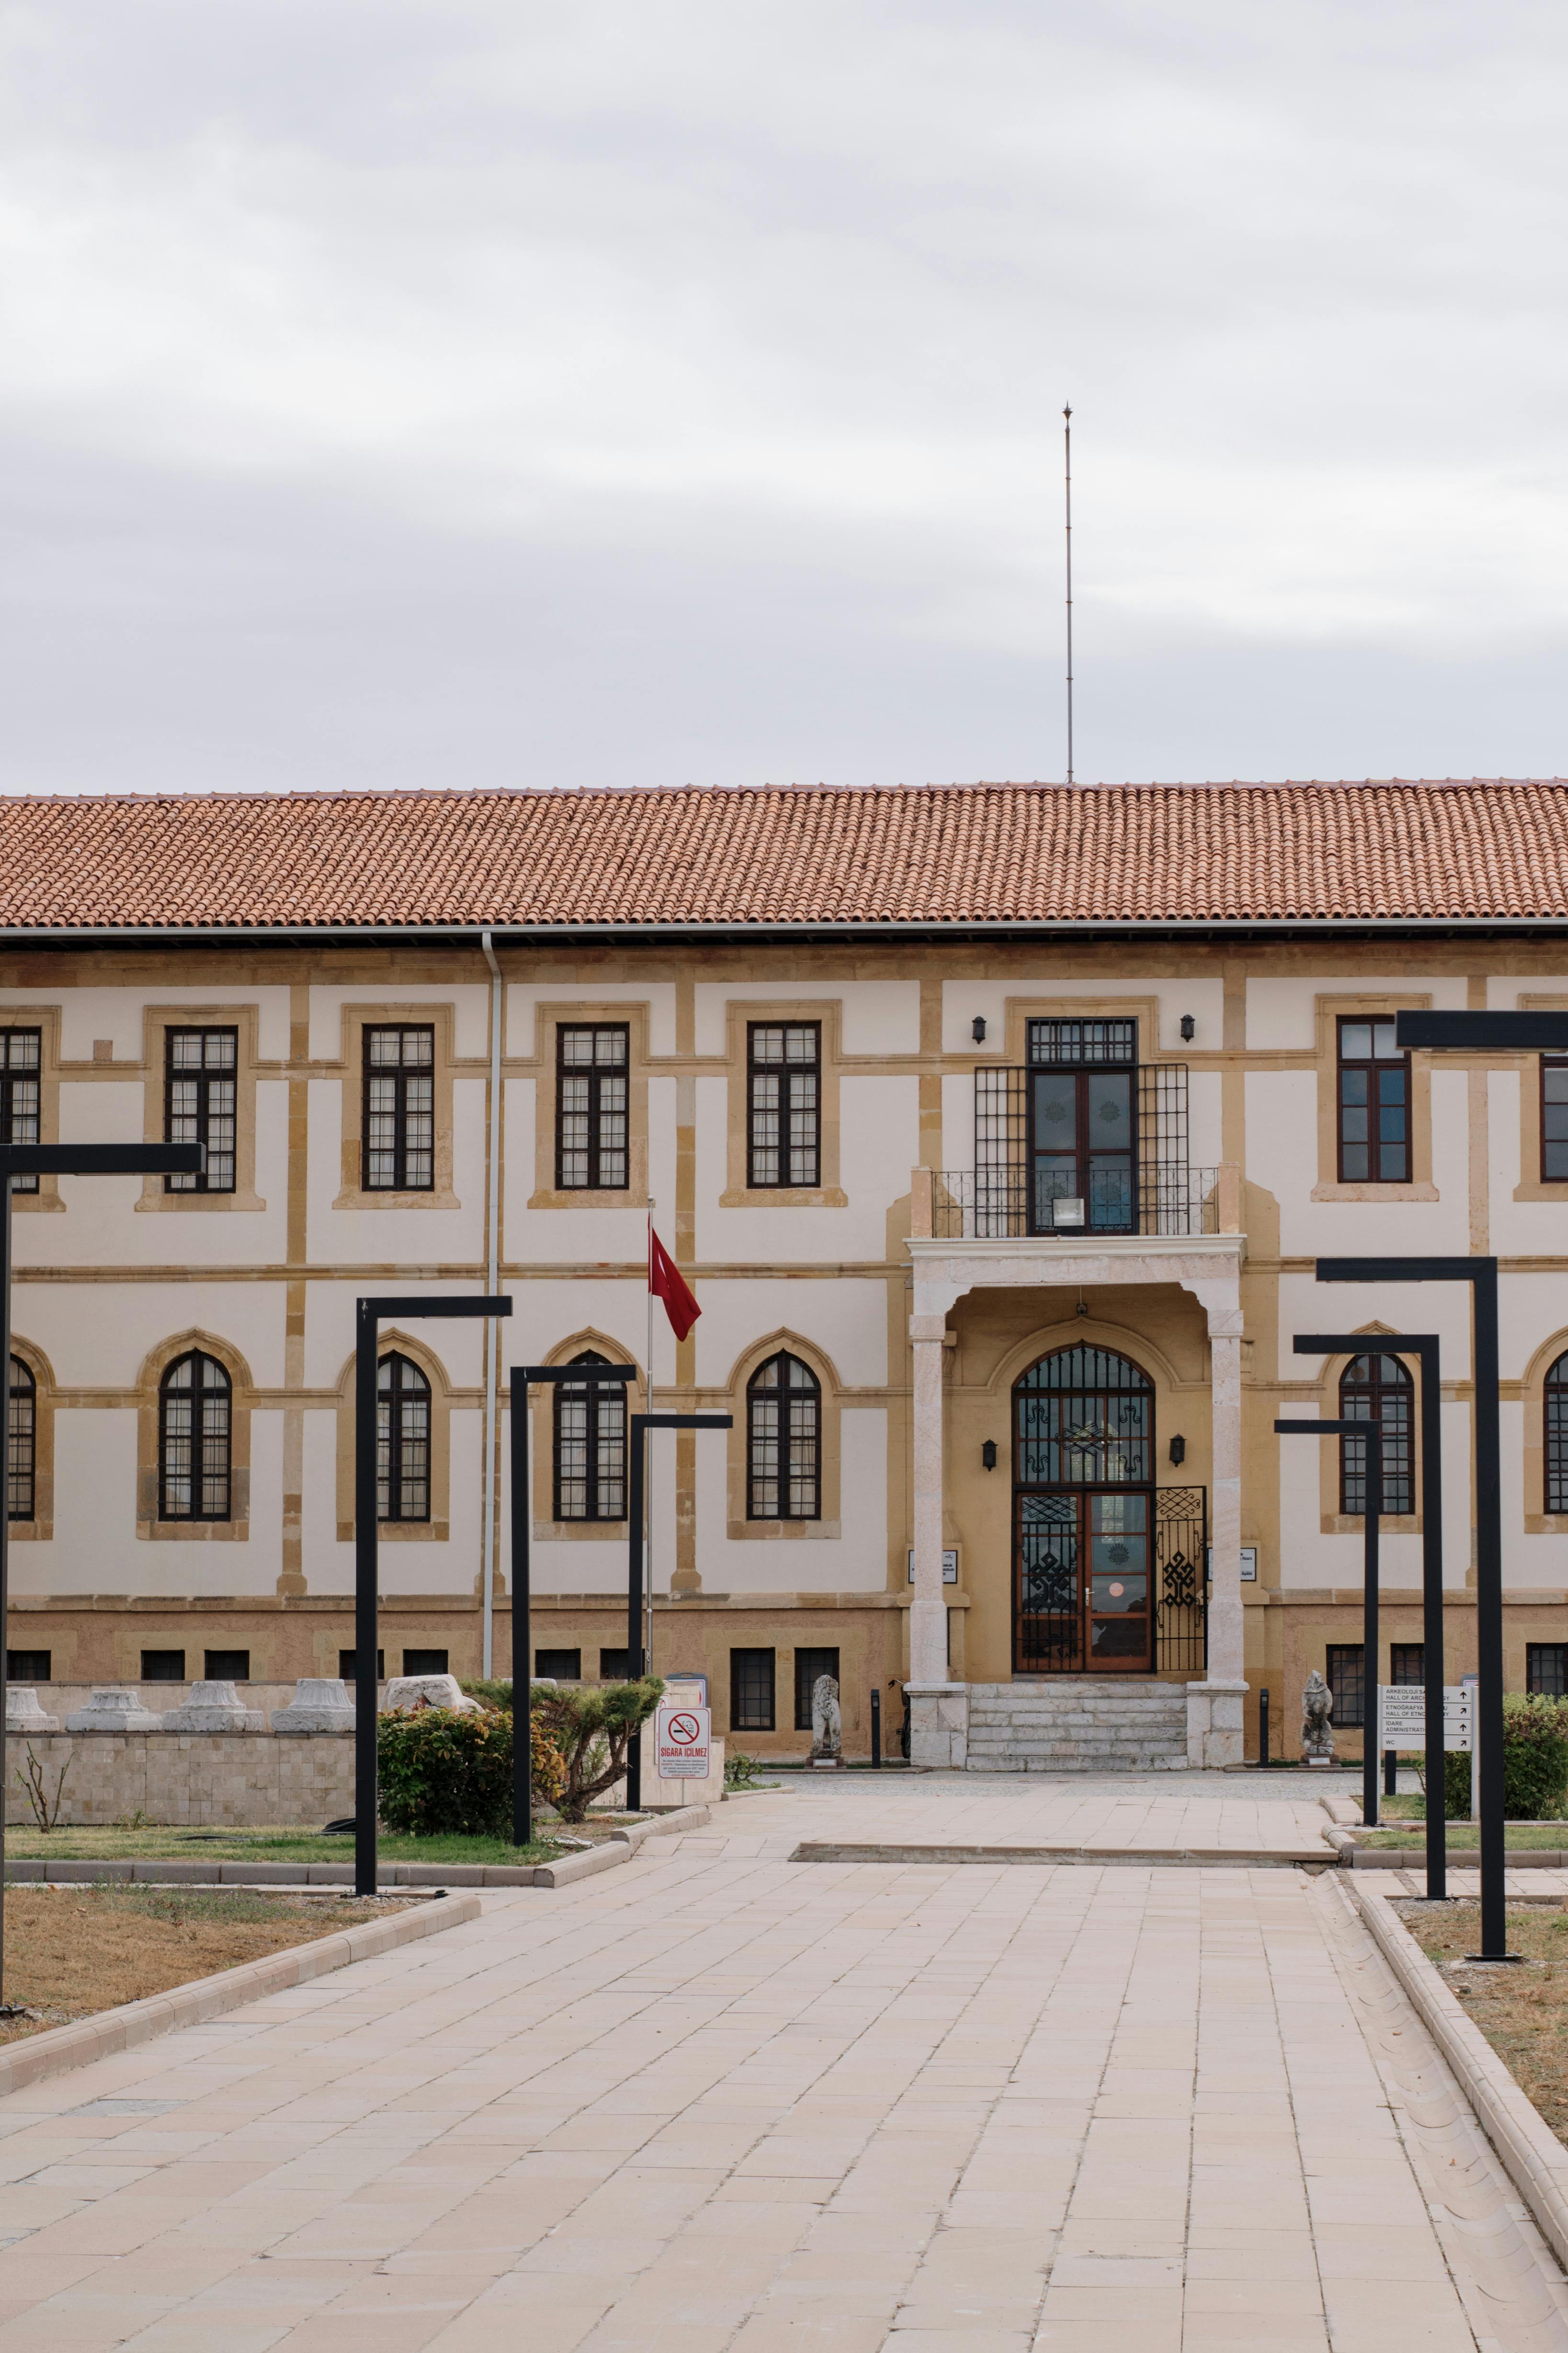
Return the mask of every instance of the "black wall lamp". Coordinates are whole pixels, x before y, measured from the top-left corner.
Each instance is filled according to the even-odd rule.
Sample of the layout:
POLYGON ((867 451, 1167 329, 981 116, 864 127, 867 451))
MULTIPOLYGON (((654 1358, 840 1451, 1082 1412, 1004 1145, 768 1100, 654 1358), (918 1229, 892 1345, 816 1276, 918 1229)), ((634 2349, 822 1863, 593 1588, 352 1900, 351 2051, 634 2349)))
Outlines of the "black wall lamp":
POLYGON ((983 1442, 982 1451, 983 1467, 987 1471, 994 1471, 997 1464, 998 1452, 995 1441, 988 1439, 983 1442))
POLYGON ((975 1016, 972 1024, 972 1036, 976 1044, 984 1042, 987 1026, 985 1016, 975 1016))
POLYGON ((1177 1433, 1171 1438, 1168 1450, 1170 1461, 1174 1466, 1181 1466, 1184 1461, 1186 1451, 1185 1437, 1177 1433))
POLYGON ((1192 1041, 1195 1035, 1195 1019, 1189 1013, 1181 1017, 1179 1027, 1181 1039, 1185 1042, 1192 1041))

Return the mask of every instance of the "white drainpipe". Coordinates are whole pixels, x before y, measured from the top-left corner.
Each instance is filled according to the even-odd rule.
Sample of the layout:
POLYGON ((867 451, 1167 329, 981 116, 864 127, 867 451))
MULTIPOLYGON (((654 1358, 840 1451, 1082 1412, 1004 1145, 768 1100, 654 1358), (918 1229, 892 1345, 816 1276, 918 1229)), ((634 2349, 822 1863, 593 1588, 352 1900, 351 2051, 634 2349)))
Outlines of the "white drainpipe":
MULTIPOLYGON (((482 1482, 482 1673, 487 1680, 492 1676, 496 1537, 494 1491, 499 1386, 500 1324, 488 1318, 485 1326, 485 1395, 482 1482)), ((502 984, 500 969, 494 954, 490 929, 481 932, 481 947, 490 973, 490 1055, 489 1114, 487 1134, 488 1246, 486 1290, 490 1297, 498 1293, 501 1112, 502 984)), ((513 1510, 525 1507, 524 1499, 513 1497, 513 1510)))

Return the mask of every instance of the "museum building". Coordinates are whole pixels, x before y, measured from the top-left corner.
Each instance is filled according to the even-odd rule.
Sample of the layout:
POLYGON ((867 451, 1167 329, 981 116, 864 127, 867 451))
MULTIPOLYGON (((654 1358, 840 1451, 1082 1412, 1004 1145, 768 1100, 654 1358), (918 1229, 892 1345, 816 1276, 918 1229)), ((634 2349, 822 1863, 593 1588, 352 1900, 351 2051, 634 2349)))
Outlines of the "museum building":
POLYGON ((1515 1690, 1568 1685, 1568 1058, 1400 1051, 1400 1009, 1568 1008, 1568 785, 1495 783, 395 793, 12 799, 0 803, 0 1123, 11 1141, 200 1141, 199 1177, 40 1178, 16 1195, 9 1407, 10 1677, 39 1685, 338 1675, 353 1662, 353 1303, 363 1292, 510 1293, 510 1322, 384 1325, 378 1378, 384 1664, 389 1673, 511 1672, 506 1372, 513 1363, 629 1365, 627 1391, 562 1383, 531 1406, 532 1671, 591 1682, 626 1672, 628 1412, 721 1410, 732 1427, 655 1437, 649 1457, 654 1667, 706 1675, 718 1731, 761 1757, 804 1751, 816 1677, 838 1677, 847 1751, 867 1752, 875 1690, 889 1751, 927 1765, 1225 1764, 1257 1756, 1261 1690, 1284 1754, 1306 1673, 1330 1681, 1342 1753, 1356 1754, 1374 1664, 1362 1656, 1359 1569, 1369 1446, 1379 1448, 1385 1501, 1382 1682, 1422 1674, 1420 1367, 1395 1335, 1439 1333, 1449 1677, 1475 1663, 1469 1328, 1458 1288, 1317 1286, 1320 1253, 1495 1253, 1500 1266, 1506 1681, 1515 1690), (647 1304, 649 1218, 703 1311, 680 1342, 647 1304), (1367 1440, 1280 1441, 1279 1412, 1365 1420, 1367 1440), (1358 1343, 1331 1358, 1295 1355, 1293 1335, 1331 1327, 1358 1343))

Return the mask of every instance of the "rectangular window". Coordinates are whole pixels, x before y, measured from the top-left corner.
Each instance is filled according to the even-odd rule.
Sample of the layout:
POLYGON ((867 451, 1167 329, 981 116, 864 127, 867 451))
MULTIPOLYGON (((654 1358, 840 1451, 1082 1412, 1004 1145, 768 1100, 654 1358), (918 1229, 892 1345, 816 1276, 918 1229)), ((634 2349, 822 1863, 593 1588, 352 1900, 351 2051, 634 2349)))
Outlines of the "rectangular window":
POLYGON ((574 1683, 580 1682, 582 1675, 582 1656, 580 1649, 538 1649, 535 1652, 534 1674, 541 1679, 574 1683))
POLYGON ((444 1675, 449 1672, 448 1651, 445 1650, 425 1649, 406 1649, 403 1654, 403 1674, 406 1677, 444 1675))
POLYGON ((812 1696, 816 1683, 823 1675, 831 1676, 837 1684, 839 1674, 839 1652, 837 1649, 796 1649, 795 1655, 795 1729, 809 1732, 812 1728, 812 1696))
POLYGON ((185 1655, 183 1650, 143 1650, 141 1654, 141 1682, 145 1683, 180 1683, 185 1680, 185 1655))
POLYGON ((1394 1018, 1342 1018, 1338 1024, 1338 1104, 1339 1177, 1341 1182, 1407 1182, 1410 1176, 1409 1097, 1410 1082, 1408 1057, 1397 1050, 1394 1018))
POLYGON ((625 1682, 631 1677, 631 1655, 628 1648, 611 1649, 605 1648, 599 1651, 599 1674, 601 1682, 625 1682))
POLYGON ((1034 1019, 1027 1022, 1027 1060, 1034 1065, 1065 1065, 1076 1067, 1134 1065, 1137 1059, 1137 1024, 1135 1020, 1082 1020, 1034 1019))
POLYGON ((752 1187, 817 1187, 820 1183, 820 1023, 751 1025, 748 1031, 748 1185, 752 1187))
POLYGON ((206 1680, 218 1681, 243 1682, 250 1680, 250 1657, 247 1650, 207 1650, 205 1653, 204 1675, 206 1680))
MULTIPOLYGON (((609 1384, 554 1384, 554 1444, 553 1514, 557 1522, 574 1520, 620 1522, 625 1515, 626 1440, 626 1400, 624 1389, 609 1384)), ((605 1362, 595 1353, 590 1361, 605 1362)))
MULTIPOLYGON (((41 1031, 32 1029, 0 1029, 0 1139, 9 1144, 35 1144, 40 1142, 41 1031)), ((39 1181, 37 1176, 12 1177, 12 1194, 37 1193, 39 1181)))
POLYGON ((1364 1724, 1363 1648, 1362 1644, 1328 1646, 1326 1677, 1333 1700, 1331 1724, 1335 1730, 1360 1727, 1364 1724))
POLYGON ((625 1025, 561 1025, 557 1030, 557 1125, 556 1155, 558 1189, 626 1189, 629 1183, 629 1028, 625 1025))
POLYGON ((1392 1685, 1407 1687, 1419 1686, 1425 1682, 1425 1643, 1392 1644, 1390 1654, 1391 1670, 1390 1679, 1392 1685))
POLYGON ((367 1028, 363 1034, 363 1189, 428 1190, 434 1187, 434 1025, 367 1028))
POLYGON ((1541 1071, 1542 1182, 1568 1181, 1568 1060, 1542 1058, 1541 1071))
POLYGON ((47 1683, 51 1680, 52 1653, 48 1651, 26 1651, 7 1650, 7 1681, 12 1683, 35 1684, 47 1683))
MULTIPOLYGON (((352 1683, 357 1674, 357 1651, 353 1649, 340 1650, 339 1658, 339 1676, 342 1681, 352 1683)), ((378 1648, 376 1672, 378 1680, 384 1680, 384 1651, 378 1648)))
POLYGON ((168 1192, 231 1193, 236 1189, 236 1145, 237 1029, 229 1028, 169 1029, 166 1033, 164 1140, 176 1143, 198 1142, 206 1147, 205 1168, 200 1173, 165 1176, 168 1192))
POLYGON ((774 1674, 776 1656, 772 1649, 746 1649, 731 1651, 731 1694, 730 1724, 731 1731, 772 1732, 775 1726, 774 1674))
POLYGON ((1529 1693, 1561 1698, 1568 1695, 1568 1643, 1532 1643, 1526 1646, 1526 1688, 1529 1693))

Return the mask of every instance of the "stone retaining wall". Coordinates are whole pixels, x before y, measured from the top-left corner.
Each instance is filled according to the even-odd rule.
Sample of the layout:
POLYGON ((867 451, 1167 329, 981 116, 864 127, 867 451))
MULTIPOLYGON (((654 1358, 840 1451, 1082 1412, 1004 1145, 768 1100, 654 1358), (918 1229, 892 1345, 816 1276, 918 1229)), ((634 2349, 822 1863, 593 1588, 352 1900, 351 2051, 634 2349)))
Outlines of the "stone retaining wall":
POLYGON ((46 1791, 52 1797, 61 1767, 67 1767, 60 1825, 108 1825, 140 1812, 149 1823, 229 1828, 280 1824, 315 1827, 353 1813, 354 1803, 354 1745, 353 1734, 280 1736, 270 1734, 61 1734, 6 1736, 5 1821, 31 1827, 34 1814, 15 1777, 25 1768, 28 1747, 43 1767, 46 1791))

